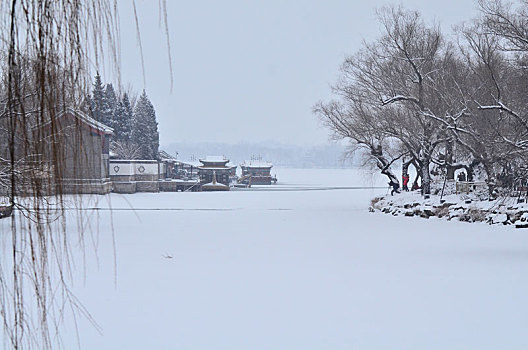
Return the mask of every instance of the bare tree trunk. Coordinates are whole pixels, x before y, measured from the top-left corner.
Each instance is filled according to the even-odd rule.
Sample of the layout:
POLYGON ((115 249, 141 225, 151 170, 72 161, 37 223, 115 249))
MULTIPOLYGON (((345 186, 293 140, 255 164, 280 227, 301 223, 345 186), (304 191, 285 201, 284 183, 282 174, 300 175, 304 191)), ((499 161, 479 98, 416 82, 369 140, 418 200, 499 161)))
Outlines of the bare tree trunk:
POLYGON ((483 161, 482 164, 486 172, 487 177, 486 182, 486 183, 488 187, 488 191, 490 195, 492 194, 496 186, 496 176, 492 164, 486 161, 483 161))
POLYGON ((465 167, 467 175, 467 181, 472 182, 474 181, 474 172, 473 168, 478 164, 476 163, 465 167))
POLYGON ((413 163, 413 158, 412 158, 407 161, 405 161, 405 158, 402 164, 402 179, 404 175, 408 174, 408 170, 409 166, 413 163))
POLYGON ((381 146, 371 148, 371 155, 376 159, 376 163, 382 174, 389 178, 389 185, 393 187, 396 192, 399 192, 400 184, 398 178, 391 169, 392 162, 389 162, 385 156, 384 158, 381 146))
POLYGON ((424 195, 429 195, 431 192, 431 180, 429 166, 430 168, 430 159, 427 157, 425 157, 421 159, 421 175, 422 181, 421 194, 424 195))
POLYGON ((421 177, 420 173, 417 173, 412 185, 411 189, 416 188, 418 188, 419 184, 418 186, 419 181, 421 178, 421 177))
POLYGON ((452 166, 448 164, 446 166, 446 179, 449 180, 454 180, 455 176, 455 172, 457 168, 452 166))
POLYGON ((456 168, 453 165, 453 143, 451 142, 447 142, 446 147, 445 161, 446 169, 446 179, 449 180, 454 180, 456 168))
POLYGON ((419 161, 421 168, 421 177, 422 181, 421 192, 422 195, 429 195, 431 192, 431 178, 430 174, 431 152, 432 154, 430 147, 423 147, 423 145, 419 153, 419 161))
POLYGON ((383 159, 377 159, 377 165, 383 175, 386 175, 389 179, 389 183, 393 186, 392 184, 396 185, 397 188, 400 188, 400 184, 398 178, 393 172, 390 167, 389 163, 385 158, 381 157, 383 159))

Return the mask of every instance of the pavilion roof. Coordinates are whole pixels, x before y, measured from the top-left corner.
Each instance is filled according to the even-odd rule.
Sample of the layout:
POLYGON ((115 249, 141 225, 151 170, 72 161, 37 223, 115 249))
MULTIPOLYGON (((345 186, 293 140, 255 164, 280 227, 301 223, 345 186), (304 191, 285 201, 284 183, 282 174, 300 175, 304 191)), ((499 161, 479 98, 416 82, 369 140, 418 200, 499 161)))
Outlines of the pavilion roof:
POLYGON ((242 166, 240 167, 255 168, 269 168, 273 167, 273 164, 270 162, 259 160, 247 160, 240 164, 242 166))

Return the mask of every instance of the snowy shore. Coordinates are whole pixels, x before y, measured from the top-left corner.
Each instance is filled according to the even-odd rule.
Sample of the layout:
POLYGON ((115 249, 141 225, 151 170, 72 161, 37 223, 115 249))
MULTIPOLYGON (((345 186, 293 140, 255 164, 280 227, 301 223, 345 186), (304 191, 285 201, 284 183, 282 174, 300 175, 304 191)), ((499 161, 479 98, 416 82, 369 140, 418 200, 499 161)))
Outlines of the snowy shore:
POLYGON ((491 200, 479 200, 470 196, 462 194, 457 195, 453 194, 447 196, 441 197, 437 195, 431 195, 427 200, 417 191, 413 191, 394 195, 390 195, 374 198, 371 203, 370 211, 378 211, 395 216, 418 217, 428 219, 431 217, 435 217, 447 220, 452 220, 464 222, 484 222, 491 225, 495 224, 514 225, 519 228, 524 227, 528 227, 528 205, 525 203, 518 203, 517 198, 508 197, 491 200))

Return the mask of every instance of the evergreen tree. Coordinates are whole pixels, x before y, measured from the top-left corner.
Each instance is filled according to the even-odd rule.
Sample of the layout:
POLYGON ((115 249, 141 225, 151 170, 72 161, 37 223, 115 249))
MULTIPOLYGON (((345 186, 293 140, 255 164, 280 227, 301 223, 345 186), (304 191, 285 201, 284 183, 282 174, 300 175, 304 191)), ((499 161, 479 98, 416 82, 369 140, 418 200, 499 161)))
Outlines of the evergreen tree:
POLYGON ((121 142, 130 140, 132 125, 133 112, 127 94, 125 93, 122 99, 118 102, 114 111, 113 117, 114 139, 121 142))
POLYGON ((105 106, 105 94, 99 73, 97 72, 93 86, 92 96, 90 103, 90 110, 92 118, 98 121, 102 122, 105 106))
POLYGON ((124 123, 123 117, 124 111, 123 102, 119 101, 115 107, 112 119, 113 120, 113 124, 112 126, 114 130, 113 140, 116 141, 122 141, 126 139, 127 139, 123 134, 123 127, 124 123))
POLYGON ((129 140, 131 139, 132 130, 133 122, 133 109, 129 100, 127 92, 126 94, 125 92, 122 101, 123 108, 122 123, 123 123, 122 132, 124 139, 129 140))
POLYGON ((154 107, 146 94, 144 89, 142 94, 139 98, 134 110, 133 124, 131 141, 142 146, 142 158, 147 159, 158 159, 159 139, 159 135, 154 107))
POLYGON ((105 92, 104 106, 102 116, 101 122, 104 124, 113 128, 115 127, 113 118, 114 116, 114 112, 117 106, 117 98, 113 87, 110 83, 106 85, 105 92))

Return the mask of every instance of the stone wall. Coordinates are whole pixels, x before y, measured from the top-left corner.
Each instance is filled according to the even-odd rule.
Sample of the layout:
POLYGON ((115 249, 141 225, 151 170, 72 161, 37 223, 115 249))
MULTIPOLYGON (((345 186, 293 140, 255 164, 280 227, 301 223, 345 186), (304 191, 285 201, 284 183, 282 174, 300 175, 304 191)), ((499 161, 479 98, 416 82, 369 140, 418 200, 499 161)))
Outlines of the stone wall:
POLYGON ((112 184, 109 178, 104 179, 96 179, 90 180, 86 179, 80 180, 81 179, 71 180, 63 180, 62 185, 62 190, 64 194, 96 194, 103 195, 111 192, 112 188, 112 184))
POLYGON ((109 173, 110 171, 110 177, 113 184, 113 192, 120 193, 151 192, 159 192, 160 165, 158 161, 154 160, 110 160, 109 173))

